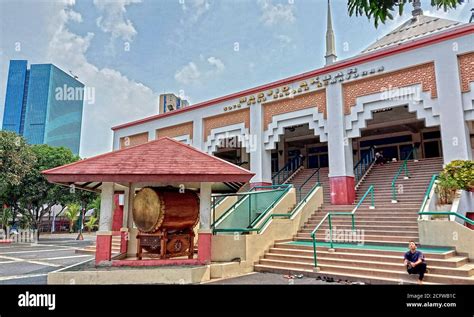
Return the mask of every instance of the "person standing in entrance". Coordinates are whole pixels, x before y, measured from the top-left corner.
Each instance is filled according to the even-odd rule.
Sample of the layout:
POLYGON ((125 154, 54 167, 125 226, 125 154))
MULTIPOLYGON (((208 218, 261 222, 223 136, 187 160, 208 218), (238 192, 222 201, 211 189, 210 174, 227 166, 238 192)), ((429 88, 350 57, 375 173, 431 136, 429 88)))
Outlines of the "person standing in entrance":
POLYGON ((409 241, 409 251, 406 252, 404 258, 404 264, 406 265, 408 274, 419 274, 418 284, 422 284, 424 276, 427 270, 427 264, 425 263, 425 259, 423 253, 417 250, 417 247, 414 241, 409 241))

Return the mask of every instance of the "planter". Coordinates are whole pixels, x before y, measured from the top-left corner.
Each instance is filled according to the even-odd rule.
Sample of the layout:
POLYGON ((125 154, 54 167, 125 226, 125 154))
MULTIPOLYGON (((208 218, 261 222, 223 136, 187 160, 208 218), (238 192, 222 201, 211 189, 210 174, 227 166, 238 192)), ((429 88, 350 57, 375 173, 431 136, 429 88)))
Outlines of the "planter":
MULTIPOLYGON (((466 217, 469 219, 474 221, 474 212, 468 212, 467 214, 466 212, 466 217)), ((466 223, 466 227, 467 227, 472 230, 474 230, 474 225, 472 225, 468 223, 466 223)))

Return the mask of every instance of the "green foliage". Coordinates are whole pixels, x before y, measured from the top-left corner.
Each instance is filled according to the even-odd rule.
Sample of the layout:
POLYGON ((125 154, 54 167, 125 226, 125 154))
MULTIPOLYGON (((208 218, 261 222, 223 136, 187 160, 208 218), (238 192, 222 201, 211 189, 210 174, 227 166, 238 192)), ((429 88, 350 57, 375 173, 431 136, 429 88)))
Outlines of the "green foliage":
POLYGON ((94 216, 98 218, 100 215, 100 207, 101 201, 100 196, 96 195, 95 199, 91 200, 89 204, 87 205, 87 209, 94 209, 94 216))
MULTIPOLYGON (((414 0, 348 0, 348 11, 350 16, 354 15, 359 16, 366 15, 369 19, 373 18, 374 20, 375 27, 378 27, 379 22, 385 23, 387 19, 392 20, 394 13, 398 12, 399 15, 402 15, 404 10, 407 5, 411 7, 414 0)), ((457 5, 462 4, 465 0, 431 0, 431 5, 437 9, 443 8, 446 11, 457 7, 457 5)))
POLYGON ((97 224, 98 218, 94 216, 90 216, 88 220, 84 225, 88 230, 90 232, 97 227, 97 224))
POLYGON ((0 203, 5 201, 7 197, 2 197, 9 186, 15 186, 19 184, 24 176, 31 170, 35 162, 36 157, 30 147, 26 143, 24 138, 12 132, 6 131, 0 131, 0 203))
POLYGON ((441 204, 449 204, 453 201, 456 190, 463 190, 470 191, 474 190, 474 161, 455 160, 445 166, 444 170, 440 174, 438 178, 438 187, 436 188, 441 204))
POLYGON ((74 230, 74 224, 78 219, 81 211, 81 207, 80 205, 76 203, 73 203, 68 205, 64 213, 64 216, 69 220, 70 224, 70 232, 73 232, 74 230))
POLYGON ((6 230, 10 223, 13 219, 13 214, 11 208, 3 208, 2 213, 0 219, 0 224, 2 228, 2 229, 6 230))

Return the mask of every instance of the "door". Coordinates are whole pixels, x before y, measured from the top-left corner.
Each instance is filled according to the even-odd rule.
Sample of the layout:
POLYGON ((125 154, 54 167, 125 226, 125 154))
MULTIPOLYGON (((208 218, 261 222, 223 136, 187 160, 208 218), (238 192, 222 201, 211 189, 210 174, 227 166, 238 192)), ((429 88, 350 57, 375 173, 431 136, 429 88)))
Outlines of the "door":
POLYGON ((439 141, 435 140, 437 141, 425 141, 424 144, 424 150, 425 158, 440 157, 441 155, 440 147, 439 145, 439 141))

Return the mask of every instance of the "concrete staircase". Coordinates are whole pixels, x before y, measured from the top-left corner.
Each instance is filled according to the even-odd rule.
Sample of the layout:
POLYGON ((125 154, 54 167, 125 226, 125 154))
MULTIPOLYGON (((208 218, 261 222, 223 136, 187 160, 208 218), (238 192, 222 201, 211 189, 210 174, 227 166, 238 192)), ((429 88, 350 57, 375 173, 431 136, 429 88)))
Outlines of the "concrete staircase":
MULTIPOLYGON (((325 203, 309 219, 298 232, 292 241, 280 241, 267 251, 262 259, 255 266, 256 271, 286 274, 291 273, 300 273, 310 276, 321 276, 345 280, 387 284, 398 283, 416 283, 417 276, 408 276, 403 263, 403 255, 406 251, 409 239, 418 241, 417 213, 422 202, 426 188, 432 175, 442 170, 442 158, 435 158, 408 162, 410 178, 405 180, 403 172, 396 183, 398 195, 396 203, 392 203, 391 181, 403 162, 394 162, 379 166, 374 166, 360 185, 356 194, 358 198, 362 197, 370 185, 375 185, 375 209, 370 209, 370 195, 355 214, 356 230, 363 230, 363 245, 347 243, 335 243, 335 253, 326 241, 326 233, 329 226, 327 220, 316 234, 319 273, 314 271, 313 251, 311 233, 328 212, 351 212, 355 205, 338 206, 327 203, 328 194, 324 194, 325 203)), ((455 250, 447 248, 419 248, 425 255, 430 271, 425 277, 425 283, 456 284, 474 284, 474 264, 470 263, 467 257, 457 255, 455 250)), ((334 217, 332 221, 333 229, 351 229, 351 217, 334 217)))
MULTIPOLYGON (((296 172, 294 176, 286 183, 294 185, 295 189, 299 190, 300 186, 318 169, 310 169, 302 168, 296 172)), ((319 171, 319 182, 323 187, 324 201, 330 201, 329 178, 328 179, 329 168, 321 168, 319 171)), ((311 177, 301 189, 301 198, 304 198, 306 195, 316 183, 318 180, 318 175, 316 174, 311 177)), ((300 196, 297 191, 297 203, 299 202, 300 196)))

